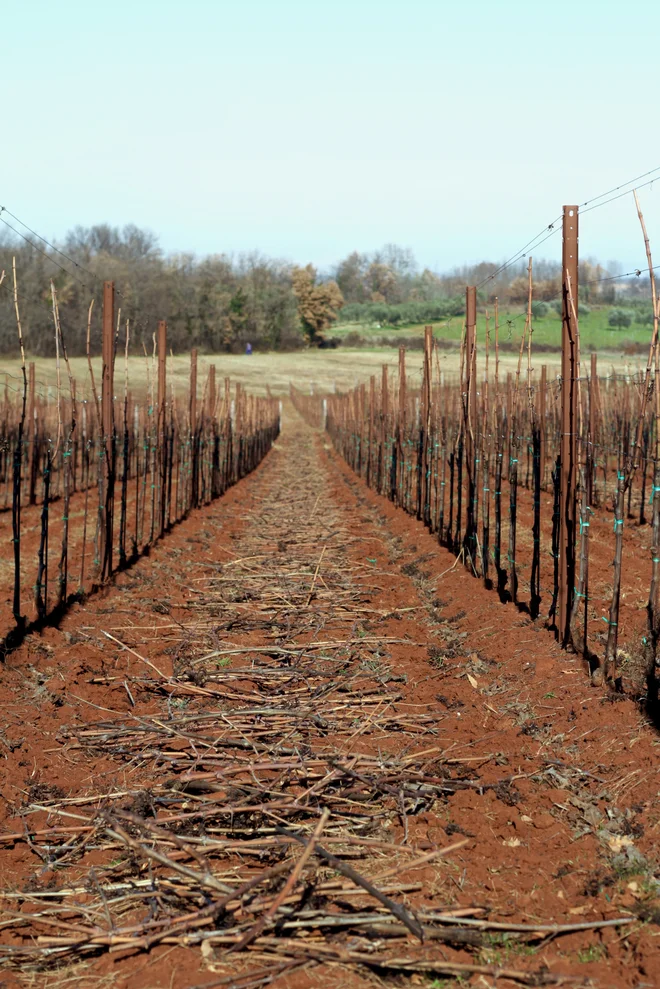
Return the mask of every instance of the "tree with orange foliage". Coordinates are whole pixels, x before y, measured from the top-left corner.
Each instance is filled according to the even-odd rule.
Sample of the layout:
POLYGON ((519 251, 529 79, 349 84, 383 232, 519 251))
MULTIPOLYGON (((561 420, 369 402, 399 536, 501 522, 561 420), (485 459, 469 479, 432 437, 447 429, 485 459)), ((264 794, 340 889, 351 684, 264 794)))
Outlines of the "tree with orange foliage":
POLYGON ((303 268, 297 267, 292 270, 292 283, 293 293, 297 300, 299 318, 309 345, 317 345, 323 340, 325 330, 337 319, 338 311, 344 304, 344 299, 341 291, 335 281, 317 283, 317 273, 313 265, 309 264, 303 268))

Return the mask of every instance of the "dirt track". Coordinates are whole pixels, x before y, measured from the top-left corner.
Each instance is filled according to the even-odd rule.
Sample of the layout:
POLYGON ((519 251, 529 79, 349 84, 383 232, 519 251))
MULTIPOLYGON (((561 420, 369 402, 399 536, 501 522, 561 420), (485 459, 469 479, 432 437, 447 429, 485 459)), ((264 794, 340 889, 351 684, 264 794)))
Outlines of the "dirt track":
MULTIPOLYGON (((237 983, 238 975, 293 964, 268 984, 283 987, 430 984, 434 973, 448 979, 452 964, 480 966, 474 985, 493 986, 495 968, 570 977, 569 984, 638 987, 660 984, 655 872, 658 812, 657 734, 629 700, 615 702, 587 684, 579 661, 558 651, 548 633, 469 577, 421 526, 366 489, 312 431, 290 412, 282 437, 262 465, 218 502, 189 519, 111 587, 11 655, 2 676, 1 752, 3 769, 0 883, 7 892, 4 940, 22 972, 6 967, 5 984, 57 986, 63 971, 27 972, 39 959, 21 954, 42 938, 64 937, 95 948, 65 974, 78 986, 187 989, 198 985, 262 985, 265 980, 237 983), (303 926, 265 928, 248 952, 225 954, 274 900, 298 853, 276 827, 310 836, 325 806, 332 811, 318 842, 372 882, 428 931, 423 945, 381 904, 314 854, 286 901, 303 926), (232 889, 269 868, 283 867, 253 902, 245 902, 226 919, 190 929, 190 948, 166 938, 147 953, 129 948, 137 926, 204 908, 206 894, 192 893, 177 869, 144 856, 144 846, 187 869, 206 870, 232 889), (531 940, 474 924, 591 924, 632 917, 633 923, 531 940), (407 960, 406 976, 365 963, 389 957, 407 960), (469 841, 442 857, 411 864, 463 838, 469 841), (452 935, 433 915, 462 914, 452 935), (352 926, 346 919, 355 910, 372 920, 352 926), (345 918, 333 928, 321 920, 330 914, 345 918), (147 830, 156 822, 175 839, 147 830), (121 814, 141 817, 147 829, 121 814)), ((82 953, 67 945, 61 965, 82 953)))

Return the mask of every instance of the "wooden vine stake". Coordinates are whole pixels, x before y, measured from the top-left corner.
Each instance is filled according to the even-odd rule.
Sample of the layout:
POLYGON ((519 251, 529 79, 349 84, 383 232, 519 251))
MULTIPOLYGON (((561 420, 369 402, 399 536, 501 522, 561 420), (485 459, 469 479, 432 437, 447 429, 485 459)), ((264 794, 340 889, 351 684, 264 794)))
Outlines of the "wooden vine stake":
POLYGON ((658 345, 658 333, 660 312, 655 275, 649 238, 636 191, 634 191, 635 202, 644 239, 651 289, 653 316, 653 329, 646 371, 644 401, 649 399, 651 365, 654 365, 655 376, 654 383, 655 445, 653 459, 653 485, 651 497, 652 507, 652 543, 651 547, 652 573, 647 606, 647 625, 648 629, 645 643, 647 660, 647 676, 651 693, 657 695, 657 649, 660 636, 660 607, 659 603, 660 581, 660 349, 658 345))
POLYGON ((559 470, 559 488, 560 514, 559 519, 557 628, 560 645, 565 649, 570 643, 570 619, 574 595, 575 579, 576 493, 577 445, 577 388, 579 332, 577 316, 577 305, 573 306, 572 301, 578 299, 578 206, 563 206, 562 296, 561 423, 559 470))
POLYGON ((37 448, 37 424, 36 393, 36 368, 35 361, 30 361, 28 367, 28 412, 27 419, 29 444, 28 463, 28 504, 32 506, 36 503, 36 488, 38 463, 37 448))
POLYGON ((477 405, 476 340, 476 323, 477 319, 476 304, 476 286, 467 286, 466 291, 466 315, 464 365, 464 411, 465 459, 468 483, 464 543, 465 556, 476 576, 477 541, 476 516, 477 498, 476 493, 477 445, 478 428, 477 405))
MULTIPOLYGON (((13 613, 17 626, 23 627, 24 620, 20 612, 21 607, 20 596, 21 585, 20 572, 21 551, 20 546, 21 510, 21 479, 23 436, 26 416, 27 384, 25 353, 22 332, 22 327, 18 302, 17 278, 15 256, 12 260, 14 306, 17 325, 17 330, 21 354, 21 364, 23 383, 22 401, 16 445, 14 454, 13 471, 12 520, 12 530, 14 554, 14 580, 13 613)), ((32 407, 34 403, 34 364, 30 364, 32 407)))
POLYGON ((193 508, 198 506, 198 465, 199 433, 197 425, 197 388, 198 354, 197 348, 193 348, 191 352, 190 379, 190 400, 189 411, 191 446, 191 467, 190 504, 193 508))
POLYGON ((379 491, 382 493, 387 493, 386 482, 386 471, 388 467, 388 461, 386 455, 388 444, 391 452, 390 436, 388 432, 389 426, 389 412, 388 408, 389 390, 388 370, 387 365, 383 365, 381 373, 381 441, 379 455, 379 491))
POLYGON ((481 428, 482 450, 481 449, 483 482, 482 489, 482 535, 481 558, 481 573, 486 587, 490 586, 488 573, 489 565, 490 539, 490 489, 489 485, 490 471, 490 452, 491 434, 489 420, 489 379, 490 317, 487 309, 485 315, 485 370, 483 382, 482 403, 482 424, 481 428))
POLYGON ((114 403, 115 309, 115 287, 113 281, 104 281, 103 290, 101 412, 103 470, 105 505, 100 504, 100 553, 101 581, 107 579, 112 573, 114 506, 114 472, 115 464, 114 403))
POLYGON ((517 548, 517 505, 518 471, 520 448, 519 425, 520 413, 520 379, 523 353, 527 341, 528 365, 528 395, 531 388, 531 316, 532 294, 532 257, 528 262, 528 300, 525 324, 521 341, 516 372, 516 379, 510 421, 509 444, 509 493, 510 497, 508 558, 509 570, 509 591, 512 602, 517 603, 518 582, 516 556, 517 548))
POLYGON ((65 362, 68 378, 70 402, 70 418, 67 430, 64 435, 62 458, 63 488, 62 540, 59 567, 59 583, 58 606, 63 607, 67 601, 68 571, 68 544, 70 499, 73 482, 72 454, 77 421, 75 391, 75 385, 62 331, 57 296, 53 282, 51 280, 51 291, 55 334, 57 370, 58 414, 58 446, 60 441, 60 433, 63 429, 61 410, 61 398, 60 351, 65 362))
MULTIPOLYGON (((648 402, 652 388, 651 374, 654 364, 658 340, 658 307, 650 244, 637 194, 633 189, 638 216, 643 233, 652 289, 654 321, 642 390, 640 406, 634 438, 623 465, 618 471, 615 504, 615 553, 612 597, 605 656, 605 677, 618 689, 622 688, 617 663, 618 631, 623 545, 623 534, 625 495, 630 487, 638 465, 648 402)), ((653 562, 654 567, 649 604, 652 596, 657 597, 657 563, 653 562)), ((657 618, 657 599, 652 605, 654 625, 657 618)), ((659 555, 652 549, 653 561, 659 555)))
POLYGON ((128 358, 130 335, 130 322, 127 318, 125 329, 124 354, 124 385, 123 418, 122 467, 120 526, 119 551, 120 567, 126 566, 127 561, 126 549, 127 521, 128 480, 129 470, 129 381, 128 358))
POLYGON ((430 454, 429 447, 431 428, 432 390, 432 361, 433 343, 432 326, 425 326, 423 371, 420 416, 419 455, 420 471, 418 493, 417 518, 423 520, 427 526, 430 521, 430 454))
POLYGON ((540 588, 540 576, 541 560, 540 555, 541 533, 541 437, 537 404, 532 381, 532 340, 533 330, 532 307, 533 286, 532 273, 532 260, 530 256, 528 268, 528 300, 526 321, 528 326, 527 349, 527 377, 528 409, 531 428, 532 454, 533 523, 532 530, 532 561, 530 585, 530 615, 535 619, 539 617, 541 599, 540 588))
POLYGON ((167 418, 167 392, 166 371, 167 349, 167 325, 165 321, 159 321, 158 326, 157 344, 158 362, 157 393, 157 439, 159 456, 160 476, 160 498, 159 525, 160 536, 164 534, 167 524, 167 501, 168 487, 167 483, 168 469, 167 418))
MULTIPOLYGON (((650 700, 657 702, 658 690, 658 663, 657 652, 660 635, 660 608, 659 603, 660 573, 660 350, 656 342, 654 389, 655 444, 653 458, 653 486, 651 498, 652 504, 652 541, 651 545, 652 563, 652 575, 647 606, 648 633, 646 638, 647 674, 650 700)), ((659 312, 659 304, 657 299, 655 280, 651 272, 654 301, 654 333, 657 341, 659 312)))

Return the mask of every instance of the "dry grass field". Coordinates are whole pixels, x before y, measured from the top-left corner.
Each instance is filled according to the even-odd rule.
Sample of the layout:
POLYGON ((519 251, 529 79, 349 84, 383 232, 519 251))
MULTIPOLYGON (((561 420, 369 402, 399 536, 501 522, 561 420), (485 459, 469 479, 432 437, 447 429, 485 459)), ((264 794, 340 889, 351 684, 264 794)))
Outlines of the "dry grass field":
MULTIPOLYGON (((209 365, 215 364, 219 382, 226 376, 257 394, 265 394, 269 385, 273 394, 286 394, 290 381, 302 390, 329 391, 350 389, 373 374, 379 375, 383 363, 397 368, 398 352, 391 347, 369 350, 310 350, 287 353, 256 353, 249 357, 245 355, 199 355, 199 388, 201 396, 209 365)), ((151 361, 138 356, 129 358, 129 379, 131 391, 139 393, 146 391, 154 369, 151 361)), ((168 358, 168 378, 177 394, 188 390, 190 361, 188 353, 168 358)), ((606 375, 613 366, 618 371, 636 371, 641 363, 638 356, 625 361, 618 355, 600 353, 599 358, 599 372, 606 375)), ((56 386, 55 361, 51 358, 36 358, 38 388, 41 393, 56 386)), ((438 350, 439 368, 450 375, 457 373, 459 366, 459 349, 438 350)), ((11 390, 20 387, 20 361, 4 359, 0 368, 5 375, 11 390)), ((88 395, 89 375, 85 358, 75 358, 71 360, 73 375, 88 395)), ((559 371, 559 353, 542 353, 533 358, 536 369, 546 363, 550 379, 559 371)), ((407 367, 411 380, 421 374, 422 351, 412 350, 407 353, 407 367)), ((116 394, 122 394, 124 385, 124 364, 122 355, 118 355, 115 372, 116 394)), ((517 364, 517 355, 506 353, 501 355, 500 374, 514 370, 517 364)), ((98 387, 100 380, 100 357, 93 362, 98 387)), ((483 369, 483 352, 478 357, 483 369)), ((495 369, 491 354, 491 371, 495 369)), ((66 372, 62 367, 63 381, 66 372)))

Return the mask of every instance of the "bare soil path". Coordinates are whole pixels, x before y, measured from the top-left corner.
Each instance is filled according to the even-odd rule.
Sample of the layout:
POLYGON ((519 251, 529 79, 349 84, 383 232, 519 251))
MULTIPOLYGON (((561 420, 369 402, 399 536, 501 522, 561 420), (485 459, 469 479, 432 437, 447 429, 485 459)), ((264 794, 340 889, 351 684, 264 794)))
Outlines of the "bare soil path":
POLYGON ((290 412, 281 438, 261 466, 213 505, 194 514, 112 585, 10 655, 1 675, 0 766, 3 799, 0 809, 1 962, 4 985, 111 989, 352 986, 558 984, 640 988, 660 984, 658 841, 658 734, 630 701, 615 701, 586 683, 579 661, 558 651, 549 633, 481 587, 419 525, 363 486, 314 432, 290 412))

